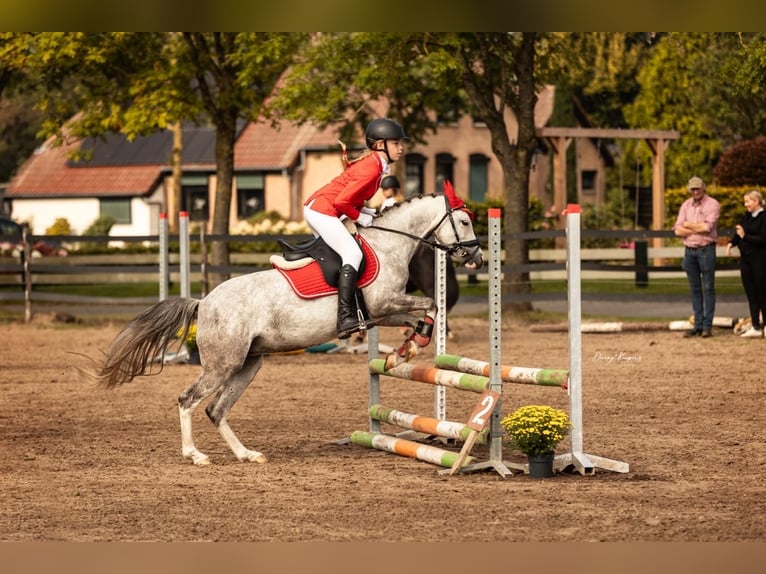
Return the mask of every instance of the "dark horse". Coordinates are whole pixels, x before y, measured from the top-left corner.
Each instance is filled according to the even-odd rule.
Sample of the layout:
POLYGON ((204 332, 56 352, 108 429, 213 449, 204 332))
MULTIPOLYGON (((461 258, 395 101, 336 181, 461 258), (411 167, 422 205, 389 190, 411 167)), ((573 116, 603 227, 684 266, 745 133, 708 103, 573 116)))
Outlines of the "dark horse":
MULTIPOLYGON (((239 461, 266 462, 263 453, 244 447, 229 425, 227 415, 262 367, 264 355, 301 349, 327 341, 336 335, 337 296, 330 295, 314 299, 298 297, 279 270, 273 269, 235 277, 220 284, 201 300, 175 297, 158 302, 127 324, 110 345, 92 376, 109 389, 129 382, 137 376, 151 374, 151 365, 181 333, 183 338, 193 323, 197 324, 197 343, 203 368, 197 379, 179 395, 178 402, 181 431, 182 455, 198 465, 210 464, 209 458, 195 447, 192 431, 192 414, 202 401, 212 396, 205 412, 239 461)), ((426 242, 443 249, 458 262, 474 268, 483 266, 483 255, 472 226, 472 215, 450 187, 445 184, 445 194, 417 197, 386 210, 372 226, 358 231, 375 251, 382 271, 373 282, 362 289, 371 319, 378 325, 415 327, 400 348, 386 356, 387 369, 408 360, 422 347, 428 344, 437 308, 432 298, 405 294, 409 263, 419 243, 426 242), (421 320, 411 314, 418 311, 426 313, 421 320)))
MULTIPOLYGON (((409 265, 409 277, 406 287, 406 293, 422 292, 427 297, 435 299, 435 280, 434 249, 425 244, 418 244, 409 265)), ((460 294, 458 281, 456 275, 455 265, 451 259, 447 258, 446 267, 446 313, 448 314, 457 302, 460 294)), ((446 328, 447 334, 450 335, 449 323, 447 319, 446 328)))

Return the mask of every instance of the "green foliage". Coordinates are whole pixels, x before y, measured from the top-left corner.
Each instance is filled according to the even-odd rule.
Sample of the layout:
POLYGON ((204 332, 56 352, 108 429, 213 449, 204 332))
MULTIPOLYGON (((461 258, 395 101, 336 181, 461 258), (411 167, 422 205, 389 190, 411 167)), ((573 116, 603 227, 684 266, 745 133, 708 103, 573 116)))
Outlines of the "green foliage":
MULTIPOLYGON (((666 156, 666 181, 686 181, 691 173, 695 173, 708 180, 712 166, 722 150, 722 142, 711 135, 709 118, 699 111, 709 108, 711 87, 710 70, 706 69, 707 51, 713 49, 709 36, 702 34, 678 34, 662 37, 652 51, 650 58, 637 75, 641 90, 634 103, 626 106, 626 117, 632 127, 668 130, 678 130, 681 134, 681 140, 672 142, 666 156)), ((647 172, 651 173, 651 155, 645 150, 640 157, 647 172)), ((632 145, 646 145, 638 142, 632 145)))
POLYGON ((757 185, 766 186, 766 137, 762 136, 754 139, 743 141, 731 147, 721 156, 713 171, 713 178, 719 185, 732 187, 736 186, 757 185))
POLYGON ((475 217, 473 224, 474 231, 477 236, 484 236, 488 235, 488 210, 491 208, 499 208, 504 209, 505 203, 504 201, 490 198, 483 202, 478 202, 466 201, 466 206, 474 213, 475 217))
POLYGON ((66 218, 57 218, 52 225, 47 228, 45 232, 46 235, 72 235, 72 231, 71 226, 69 222, 66 218))
POLYGON ((259 224, 266 220, 270 221, 272 223, 276 223, 284 220, 281 214, 277 211, 260 211, 251 217, 247 220, 250 225, 254 226, 259 224))
POLYGON ((92 222, 90 226, 83 232, 83 235, 88 236, 108 236, 116 220, 112 216, 106 215, 102 215, 92 222))

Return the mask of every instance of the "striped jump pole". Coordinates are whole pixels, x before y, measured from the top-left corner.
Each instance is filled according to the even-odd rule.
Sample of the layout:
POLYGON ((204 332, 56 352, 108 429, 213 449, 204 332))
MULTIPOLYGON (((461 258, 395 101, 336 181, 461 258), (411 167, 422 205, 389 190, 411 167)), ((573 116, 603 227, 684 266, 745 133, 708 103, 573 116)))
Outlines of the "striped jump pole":
MULTIPOLYGON (((453 452, 443 449, 388 435, 364 431, 355 431, 351 434, 350 443, 405 456, 449 468, 453 466, 460 453, 453 452)), ((468 456, 463 464, 470 464, 475 458, 468 456)))
POLYGON ((369 371, 401 379, 416 381, 436 385, 461 389, 482 394, 489 384, 489 377, 474 375, 424 366, 403 363, 386 371, 384 359, 373 359, 369 361, 369 371))
MULTIPOLYGON (((465 442, 472 431, 466 424, 406 413, 379 404, 370 407, 369 412, 372 419, 399 427, 434 436, 457 440, 465 442)), ((477 444, 487 444, 488 438, 488 432, 487 428, 478 434, 477 444)))
MULTIPOLYGON (((501 378, 503 382, 522 384, 533 384, 545 386, 554 386, 566 389, 570 372, 565 369, 550 369, 521 367, 501 365, 501 378)), ((461 372, 489 377, 490 371, 490 363, 450 354, 436 355, 435 363, 438 367, 461 372)))

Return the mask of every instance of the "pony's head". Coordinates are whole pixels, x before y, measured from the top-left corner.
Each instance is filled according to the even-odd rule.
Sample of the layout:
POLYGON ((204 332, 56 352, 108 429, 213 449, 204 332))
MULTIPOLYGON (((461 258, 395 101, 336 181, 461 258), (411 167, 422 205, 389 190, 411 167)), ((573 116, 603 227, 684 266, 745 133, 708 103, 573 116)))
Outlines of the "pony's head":
POLYGON ((448 253, 453 259, 471 269, 478 269, 482 267, 484 262, 483 255, 479 242, 475 235, 473 228, 474 215, 457 195, 450 181, 445 179, 444 186, 444 194, 447 210, 443 220, 433 233, 440 244, 450 246, 448 253))

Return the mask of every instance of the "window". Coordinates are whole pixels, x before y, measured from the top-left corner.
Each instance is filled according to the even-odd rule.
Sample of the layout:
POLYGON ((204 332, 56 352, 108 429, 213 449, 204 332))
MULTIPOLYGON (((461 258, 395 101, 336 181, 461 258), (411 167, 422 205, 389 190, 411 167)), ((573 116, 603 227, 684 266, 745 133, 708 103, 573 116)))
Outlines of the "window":
POLYGON ((186 176, 182 177, 182 189, 181 208, 189 214, 189 221, 207 221, 209 218, 209 200, 208 179, 206 175, 198 176, 186 176))
POLYGON ((471 154, 470 159, 470 167, 469 196, 471 201, 478 202, 483 202, 486 198, 488 187, 487 167, 489 159, 485 154, 471 154))
POLYGON ((412 153, 405 156, 405 178, 404 195, 406 199, 418 196, 424 194, 424 168, 425 158, 422 154, 412 153))
POLYGON ((454 184, 454 167, 455 157, 447 153, 441 153, 436 155, 436 188, 435 193, 444 193, 444 184, 445 180, 448 180, 454 184))
POLYGON ((240 220, 246 220, 260 212, 265 211, 265 194, 264 183, 265 179, 263 174, 254 174, 250 175, 237 175, 237 215, 240 220))
POLYGON ((128 224, 132 223, 131 210, 131 198, 103 198, 99 200, 100 212, 100 217, 111 217, 116 224, 128 224))
POLYGON ((581 186, 583 192, 594 192, 596 187, 596 182, 597 172, 594 170, 581 170, 581 186))

